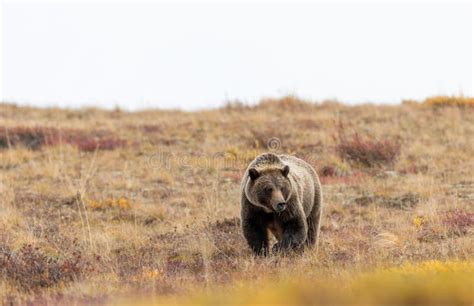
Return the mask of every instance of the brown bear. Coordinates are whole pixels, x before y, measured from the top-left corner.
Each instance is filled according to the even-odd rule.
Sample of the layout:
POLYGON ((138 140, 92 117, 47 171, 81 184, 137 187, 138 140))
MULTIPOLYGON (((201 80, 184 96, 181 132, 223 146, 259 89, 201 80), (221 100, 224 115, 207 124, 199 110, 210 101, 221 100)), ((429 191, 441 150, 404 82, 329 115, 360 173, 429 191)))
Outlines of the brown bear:
POLYGON ((259 255, 267 255, 269 251, 269 231, 274 235, 278 242, 272 248, 273 252, 286 252, 292 250, 301 250, 305 246, 309 247, 317 245, 318 239, 322 206, 322 192, 318 176, 314 169, 306 162, 293 156, 265 153, 256 157, 249 165, 243 177, 241 185, 241 222, 243 234, 253 252, 259 255))

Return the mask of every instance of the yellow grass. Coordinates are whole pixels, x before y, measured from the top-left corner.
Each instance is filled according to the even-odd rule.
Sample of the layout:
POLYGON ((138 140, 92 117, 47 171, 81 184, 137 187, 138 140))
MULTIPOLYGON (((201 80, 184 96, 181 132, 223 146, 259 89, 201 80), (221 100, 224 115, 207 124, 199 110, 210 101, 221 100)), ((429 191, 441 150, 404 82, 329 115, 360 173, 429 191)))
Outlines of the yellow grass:
POLYGON ((469 107, 474 107, 474 98, 461 96, 436 96, 428 98, 423 103, 429 106, 448 106, 469 107))
MULTIPOLYGON (((158 299, 152 296, 133 299, 134 305, 265 305, 385 305, 471 305, 474 301, 474 295, 472 291, 472 276, 474 272, 474 263, 470 261, 444 261, 432 260, 418 263, 407 263, 395 268, 381 268, 365 273, 352 273, 343 277, 331 277, 309 278, 302 274, 296 274, 277 280, 268 278, 264 281, 240 283, 229 286, 219 286, 196 293, 190 298, 166 298, 158 299)), ((124 304, 132 303, 132 299, 116 299, 113 303, 124 304)))

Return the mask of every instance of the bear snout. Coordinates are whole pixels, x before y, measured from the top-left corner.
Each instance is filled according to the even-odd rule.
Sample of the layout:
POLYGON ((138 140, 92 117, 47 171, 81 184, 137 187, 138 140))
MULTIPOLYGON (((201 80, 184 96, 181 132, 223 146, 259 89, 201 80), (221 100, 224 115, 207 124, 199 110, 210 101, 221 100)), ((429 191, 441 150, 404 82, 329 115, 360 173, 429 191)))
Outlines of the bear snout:
POLYGON ((280 202, 276 204, 273 207, 274 210, 278 213, 279 213, 283 212, 286 208, 286 203, 284 202, 280 202))

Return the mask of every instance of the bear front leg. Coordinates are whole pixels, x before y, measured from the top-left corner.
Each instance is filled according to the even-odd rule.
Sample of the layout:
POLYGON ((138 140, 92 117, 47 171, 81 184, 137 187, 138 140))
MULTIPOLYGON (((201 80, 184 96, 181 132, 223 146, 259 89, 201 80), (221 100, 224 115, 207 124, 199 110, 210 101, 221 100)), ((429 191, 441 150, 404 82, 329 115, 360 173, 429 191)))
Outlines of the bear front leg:
POLYGON ((307 227, 306 220, 302 218, 296 218, 286 222, 283 226, 284 229, 281 241, 275 244, 272 249, 273 252, 286 252, 292 250, 297 250, 303 247, 305 242, 307 238, 307 227))
POLYGON ((268 233, 266 228, 260 223, 253 220, 247 220, 244 222, 242 227, 244 236, 248 244, 255 254, 265 256, 268 254, 269 244, 268 237, 268 233))

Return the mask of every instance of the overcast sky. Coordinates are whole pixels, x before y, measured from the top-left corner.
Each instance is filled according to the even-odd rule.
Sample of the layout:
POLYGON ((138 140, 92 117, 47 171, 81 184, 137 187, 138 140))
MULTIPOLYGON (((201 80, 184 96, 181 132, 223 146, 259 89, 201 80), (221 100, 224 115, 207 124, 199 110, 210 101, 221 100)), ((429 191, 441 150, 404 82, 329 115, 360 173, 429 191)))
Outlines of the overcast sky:
POLYGON ((2 84, 4 101, 43 106, 49 105, 75 107, 86 105, 109 107, 119 105, 125 109, 136 109, 148 107, 194 109, 212 107, 234 98, 253 103, 263 97, 290 94, 316 100, 335 98, 350 103, 368 102, 395 103, 407 98, 422 99, 429 95, 448 94, 472 95, 472 4, 262 4, 91 4, 7 4, 2 5, 2 84))

